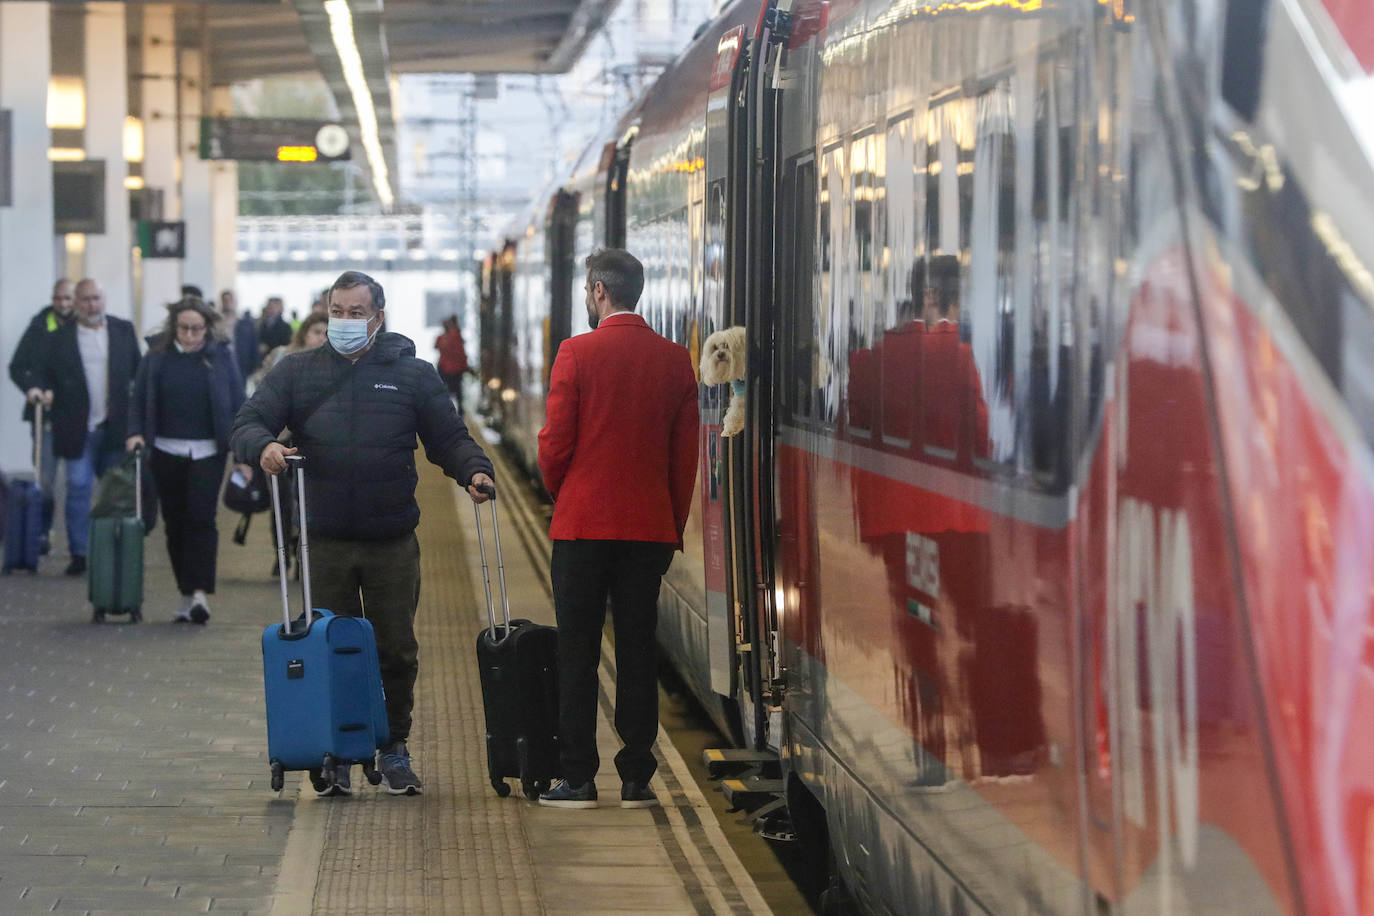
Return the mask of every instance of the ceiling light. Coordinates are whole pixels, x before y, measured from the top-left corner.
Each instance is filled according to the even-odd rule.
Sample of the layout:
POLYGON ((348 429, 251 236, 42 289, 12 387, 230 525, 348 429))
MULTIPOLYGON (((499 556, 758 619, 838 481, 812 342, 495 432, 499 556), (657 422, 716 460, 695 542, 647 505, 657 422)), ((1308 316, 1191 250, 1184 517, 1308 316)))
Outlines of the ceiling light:
POLYGON ((361 139, 370 166, 374 186, 380 202, 385 209, 394 205, 394 197, 389 182, 389 173, 380 143, 376 113, 355 40, 351 14, 346 0, 326 0, 323 6, 330 19, 331 36, 338 55, 344 78, 350 92, 356 111, 361 139))

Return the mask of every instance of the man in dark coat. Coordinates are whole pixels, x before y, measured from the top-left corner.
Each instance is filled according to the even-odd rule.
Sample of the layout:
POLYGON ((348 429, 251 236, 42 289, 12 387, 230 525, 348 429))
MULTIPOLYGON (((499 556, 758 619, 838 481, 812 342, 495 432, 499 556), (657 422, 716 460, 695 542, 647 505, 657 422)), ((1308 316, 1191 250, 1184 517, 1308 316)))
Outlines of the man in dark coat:
MULTIPOLYGON (((328 344, 286 356, 270 371, 236 417, 231 445, 239 462, 257 462, 267 474, 280 474, 286 467, 285 456, 300 453, 305 459, 309 481, 306 490, 313 601, 339 615, 366 616, 375 629, 391 734, 378 759, 383 783, 391 794, 415 795, 422 791, 405 744, 411 729, 418 647, 413 628, 420 587, 419 548, 414 531, 420 516, 414 494, 417 481, 414 454, 418 435, 429 460, 466 488, 475 503, 487 501, 479 487, 493 487, 493 466, 468 433, 433 366, 417 358, 414 343, 400 334, 380 332, 385 301, 381 285, 365 274, 347 270, 331 287, 328 344), (292 449, 275 440, 285 427, 292 431, 292 449)), ((338 767, 335 783, 318 789, 325 796, 351 793, 348 768, 338 767)))
POLYGON ((241 378, 245 380, 260 366, 262 357, 260 352, 257 324, 248 312, 238 315, 236 295, 232 290, 226 289, 220 293, 221 311, 224 323, 230 334, 230 344, 240 371, 241 378))
MULTIPOLYGON (((43 399, 35 374, 46 348, 48 336, 75 319, 73 285, 69 280, 61 279, 53 287, 51 302, 36 314, 22 336, 8 367, 11 379, 26 396, 23 419, 34 423, 36 404, 43 399)), ((42 533, 40 539, 40 552, 47 554, 49 547, 49 535, 54 515, 54 498, 57 462, 53 449, 51 415, 45 415, 42 430, 34 429, 33 436, 41 436, 40 489, 42 496, 42 533)))
POLYGON ((539 797, 543 806, 592 809, 598 805, 594 779, 600 764, 596 743, 597 671, 608 596, 613 614, 617 676, 614 725, 624 744, 614 760, 622 782, 621 807, 640 808, 658 804, 649 782, 657 767, 652 747, 658 730, 656 621, 660 583, 682 541, 695 485, 699 418, 697 378, 687 349, 659 335, 634 311, 645 283, 642 264, 625 250, 607 248, 587 257, 586 304, 591 332, 562 342, 552 368, 545 426, 539 434, 538 460, 544 484, 555 500, 551 576, 558 627, 560 752, 564 780, 539 797))
POLYGON ((51 332, 34 378, 42 399, 50 400, 55 455, 67 461, 65 518, 71 560, 65 572, 69 575, 84 575, 86 568, 90 504, 95 479, 120 460, 127 433, 130 390, 141 356, 132 322, 105 314, 104 292, 96 280, 82 279, 75 288, 76 321, 51 332))

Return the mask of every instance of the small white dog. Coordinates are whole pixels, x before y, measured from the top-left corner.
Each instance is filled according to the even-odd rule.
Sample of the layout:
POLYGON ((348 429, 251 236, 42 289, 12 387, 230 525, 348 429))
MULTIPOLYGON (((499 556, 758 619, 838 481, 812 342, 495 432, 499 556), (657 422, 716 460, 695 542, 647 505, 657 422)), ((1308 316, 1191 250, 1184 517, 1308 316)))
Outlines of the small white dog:
POLYGON ((743 429, 745 420, 745 382, 747 371, 746 334, 744 328, 736 326, 718 331, 710 335, 704 343, 700 366, 702 383, 710 385, 732 383, 732 397, 722 421, 722 436, 728 437, 737 434, 743 429))

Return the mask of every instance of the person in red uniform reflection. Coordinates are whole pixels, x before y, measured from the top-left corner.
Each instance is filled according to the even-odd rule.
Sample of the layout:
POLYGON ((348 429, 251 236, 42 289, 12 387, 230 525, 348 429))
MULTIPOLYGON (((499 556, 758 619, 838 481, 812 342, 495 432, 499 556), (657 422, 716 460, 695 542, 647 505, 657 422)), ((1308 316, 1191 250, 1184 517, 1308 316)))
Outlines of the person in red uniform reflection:
POLYGON ((951 459, 966 458, 969 451, 975 456, 986 458, 990 453, 988 433, 989 415, 978 370, 969 344, 960 340, 960 280, 958 259, 950 254, 931 258, 927 278, 921 277, 923 266, 919 261, 913 275, 913 297, 920 291, 926 331, 923 366, 924 443, 930 454, 951 459))
POLYGON ((592 809, 598 805, 594 778, 600 765, 596 744, 597 672, 607 596, 612 606, 617 674, 615 726, 624 744, 615 761, 622 783, 621 806, 635 808, 658 804, 649 782, 657 767, 652 748, 658 728, 656 623, 659 585, 681 543, 696 479, 699 413, 697 380, 688 350, 659 336, 634 311, 645 283, 642 264, 625 250, 605 248, 587 257, 586 304, 591 332, 564 340, 552 366, 545 427, 540 431, 538 460, 545 486, 554 499, 551 574, 558 628, 560 753, 564 779, 539 797, 543 806, 592 809))

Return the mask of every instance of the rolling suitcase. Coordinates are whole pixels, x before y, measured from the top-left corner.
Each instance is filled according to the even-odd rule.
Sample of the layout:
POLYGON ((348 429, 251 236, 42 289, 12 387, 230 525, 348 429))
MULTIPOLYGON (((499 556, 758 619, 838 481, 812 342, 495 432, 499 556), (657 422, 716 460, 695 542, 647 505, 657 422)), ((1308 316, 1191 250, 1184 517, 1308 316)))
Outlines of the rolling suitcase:
MULTIPOLYGON (((42 528, 42 494, 38 482, 41 478, 41 443, 39 437, 35 435, 34 454, 34 481, 12 481, 8 486, 6 498, 6 513, 3 566, 0 566, 0 572, 7 574, 16 569, 37 572, 41 548, 42 528)), ((35 411, 34 430, 42 430, 42 405, 37 405, 35 411)))
POLYGON ((142 506, 142 449, 137 449, 134 460, 134 515, 123 517, 91 517, 90 522, 88 569, 88 596, 93 608, 92 623, 102 622, 108 614, 129 614, 129 623, 136 623, 142 620, 145 527, 138 508, 142 506))
POLYGON ((296 467, 296 487, 300 524, 300 563, 305 612, 293 621, 290 614, 278 476, 269 477, 277 533, 283 624, 266 627, 262 637, 267 724, 272 790, 281 791, 287 770, 307 770, 317 791, 333 783, 336 767, 360 763, 369 782, 377 786, 382 778, 375 766, 375 752, 390 736, 373 626, 366 619, 335 615, 330 611, 312 607, 305 505, 304 473, 300 457, 290 456, 287 461, 296 467))
POLYGON ((557 733, 558 715, 557 628, 535 624, 525 619, 511 620, 502 560, 494 488, 484 490, 491 498, 492 521, 496 548, 503 624, 496 623, 479 508, 474 505, 489 625, 478 633, 476 647, 486 726, 486 745, 490 783, 498 795, 505 798, 511 791, 505 777, 519 777, 525 797, 535 800, 561 773, 557 733))

